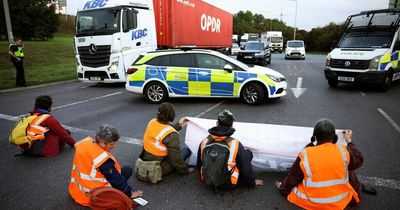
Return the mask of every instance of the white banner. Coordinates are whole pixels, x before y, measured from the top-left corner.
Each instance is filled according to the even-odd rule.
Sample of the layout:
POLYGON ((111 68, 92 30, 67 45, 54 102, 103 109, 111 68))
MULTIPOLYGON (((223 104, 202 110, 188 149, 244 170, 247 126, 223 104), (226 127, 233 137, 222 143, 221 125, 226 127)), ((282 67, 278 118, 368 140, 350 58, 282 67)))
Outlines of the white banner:
MULTIPOLYGON (((268 124, 252 123, 234 122, 233 126, 236 130, 232 137, 239 140, 245 148, 253 152, 253 159, 252 164, 257 167, 264 169, 276 171, 284 171, 290 169, 298 154, 310 141, 313 131, 313 127, 307 127, 291 126, 268 124)), ((216 126, 216 120, 188 117, 189 123, 188 121, 185 139, 186 144, 192 152, 192 154, 187 163, 191 165, 196 165, 198 148, 201 140, 209 136, 208 129, 216 126)), ((338 143, 345 144, 344 138, 341 130, 335 130, 339 138, 338 143)))

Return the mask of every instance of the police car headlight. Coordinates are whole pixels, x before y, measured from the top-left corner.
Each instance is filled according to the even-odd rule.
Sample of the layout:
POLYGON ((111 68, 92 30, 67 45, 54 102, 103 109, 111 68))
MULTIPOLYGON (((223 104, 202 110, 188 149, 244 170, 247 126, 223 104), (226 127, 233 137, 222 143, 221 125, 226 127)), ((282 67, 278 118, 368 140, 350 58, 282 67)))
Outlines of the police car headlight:
POLYGON ((285 81, 285 78, 284 77, 274 76, 276 75, 265 74, 274 81, 277 82, 285 81))
POLYGON ((326 58, 326 67, 330 67, 331 63, 331 57, 329 53, 326 58))
POLYGON ((371 71, 377 71, 378 69, 381 56, 378 56, 374 57, 372 60, 371 58, 369 69, 371 71))

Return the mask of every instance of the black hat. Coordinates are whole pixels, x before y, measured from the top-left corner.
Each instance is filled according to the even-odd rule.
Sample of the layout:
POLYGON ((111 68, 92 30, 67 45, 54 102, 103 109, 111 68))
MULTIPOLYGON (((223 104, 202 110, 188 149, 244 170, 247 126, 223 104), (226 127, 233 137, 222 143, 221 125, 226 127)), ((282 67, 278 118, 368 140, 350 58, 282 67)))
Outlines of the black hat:
POLYGON ((233 123, 234 119, 235 121, 233 113, 231 111, 224 109, 226 110, 224 110, 218 114, 218 122, 220 126, 229 127, 231 127, 233 123))
POLYGON ((333 122, 330 120, 324 119, 317 122, 314 127, 313 136, 315 136, 316 137, 318 141, 332 140, 336 134, 335 133, 335 126, 333 122))

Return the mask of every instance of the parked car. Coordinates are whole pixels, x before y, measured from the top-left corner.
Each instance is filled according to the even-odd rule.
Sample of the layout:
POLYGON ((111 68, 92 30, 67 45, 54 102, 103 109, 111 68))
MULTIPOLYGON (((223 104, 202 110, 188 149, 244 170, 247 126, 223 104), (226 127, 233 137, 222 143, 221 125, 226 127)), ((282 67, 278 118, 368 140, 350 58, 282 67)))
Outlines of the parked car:
POLYGON ((141 54, 127 72, 126 90, 138 94, 143 94, 150 103, 160 103, 164 101, 169 97, 215 97, 242 98, 246 104, 257 104, 268 98, 278 98, 286 95, 287 84, 284 76, 278 72, 266 67, 256 66, 251 67, 230 57, 218 52, 209 50, 173 50, 155 51, 141 54))
POLYGON ((264 65, 272 63, 271 62, 271 55, 270 51, 268 47, 268 43, 266 42, 247 42, 244 48, 245 49, 238 52, 237 56, 237 60, 247 63, 264 65))
POLYGON ((285 59, 292 58, 297 58, 305 60, 306 55, 304 43, 302 40, 290 40, 288 41, 287 42, 285 52, 285 59))
POLYGON ((231 53, 229 54, 233 55, 237 55, 237 54, 240 50, 240 48, 238 44, 237 43, 233 43, 231 49, 231 53))

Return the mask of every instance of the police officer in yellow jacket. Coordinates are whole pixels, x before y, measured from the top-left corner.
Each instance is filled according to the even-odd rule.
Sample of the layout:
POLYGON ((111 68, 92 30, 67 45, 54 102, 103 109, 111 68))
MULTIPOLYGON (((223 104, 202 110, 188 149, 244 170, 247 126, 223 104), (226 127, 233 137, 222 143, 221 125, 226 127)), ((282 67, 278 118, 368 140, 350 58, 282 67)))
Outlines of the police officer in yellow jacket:
POLYGON ((9 53, 11 62, 12 62, 16 69, 16 86, 26 86, 23 63, 24 58, 23 47, 23 43, 21 39, 15 39, 15 44, 11 44, 9 47, 9 53))
POLYGON ((162 175, 164 176, 175 170, 181 174, 186 174, 194 171, 194 168, 189 168, 185 161, 191 154, 191 151, 187 148, 180 149, 179 136, 178 132, 186 122, 185 118, 180 119, 178 123, 170 124, 175 119, 175 111, 171 103, 165 102, 160 105, 157 112, 157 118, 153 119, 149 122, 144 135, 144 149, 142 155, 143 161, 161 161, 162 175))

